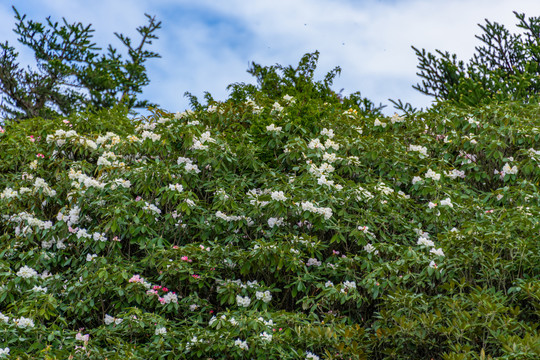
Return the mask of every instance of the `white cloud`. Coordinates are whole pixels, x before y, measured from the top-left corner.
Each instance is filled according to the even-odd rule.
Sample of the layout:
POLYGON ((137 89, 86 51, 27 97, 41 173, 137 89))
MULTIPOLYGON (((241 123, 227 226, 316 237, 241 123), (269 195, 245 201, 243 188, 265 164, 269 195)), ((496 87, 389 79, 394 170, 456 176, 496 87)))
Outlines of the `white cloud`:
MULTIPOLYGON (((322 76, 338 64, 343 69, 341 77, 335 81, 335 90, 345 88, 345 93, 357 91, 378 103, 390 98, 409 101, 416 105, 425 106, 432 100, 411 88, 420 80, 416 75, 417 60, 411 45, 431 51, 438 49, 454 52, 465 61, 471 56, 478 41, 474 36, 481 31, 476 24, 484 22, 485 18, 505 24, 515 32, 513 9, 535 17, 537 8, 537 0, 481 0, 341 1, 303 0, 243 1, 239 0, 221 1, 201 0, 196 2, 185 0, 132 1, 124 0, 111 1, 97 0, 90 5, 82 1, 56 0, 44 3, 32 0, 18 6, 21 12, 28 12, 31 19, 42 20, 49 14, 56 19, 66 16, 67 20, 93 24, 98 45, 119 45, 112 32, 122 32, 136 39, 135 27, 145 23, 144 13, 157 14, 164 24, 154 49, 164 57, 149 60, 148 67, 151 84, 145 89, 144 96, 171 111, 181 110, 188 105, 182 93, 189 91, 200 97, 207 90, 218 99, 226 98, 226 85, 235 82, 251 82, 255 81, 245 72, 251 61, 266 65, 278 63, 296 65, 303 53, 317 50, 321 52, 318 75, 322 76)), ((9 6, 0 4, 0 32, 9 34, 14 23, 9 6)), ((14 35, 6 37, 13 43, 14 35)))

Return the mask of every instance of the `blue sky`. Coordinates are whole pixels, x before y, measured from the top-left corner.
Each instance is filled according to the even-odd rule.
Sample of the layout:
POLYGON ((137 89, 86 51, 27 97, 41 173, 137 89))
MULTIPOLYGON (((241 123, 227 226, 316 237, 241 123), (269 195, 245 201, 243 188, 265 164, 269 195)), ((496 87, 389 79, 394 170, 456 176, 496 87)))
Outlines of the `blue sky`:
POLYGON ((537 0, 395 0, 391 1, 359 0, 242 0, 96 0, 90 1, 66 0, 21 0, 0 2, 0 25, 1 41, 7 40, 20 51, 22 63, 32 63, 32 54, 16 45, 16 38, 12 31, 15 24, 11 5, 15 4, 20 12, 28 14, 28 18, 43 22, 47 16, 59 21, 64 17, 70 22, 80 21, 84 24, 91 24, 95 30, 94 41, 105 49, 109 43, 116 47, 121 46, 112 33, 120 32, 137 39, 136 27, 146 23, 145 12, 155 16, 164 23, 152 48, 163 58, 148 60, 148 73, 151 83, 144 90, 143 97, 172 112, 180 111, 190 106, 183 95, 187 90, 200 98, 208 90, 218 101, 227 98, 226 85, 236 82, 255 82, 246 71, 252 61, 264 65, 296 65, 303 54, 320 50, 318 73, 319 79, 336 66, 342 67, 342 75, 334 82, 334 89, 338 91, 343 88, 345 94, 358 91, 376 103, 389 104, 384 113, 391 114, 393 109, 387 99, 399 99, 419 107, 427 107, 432 99, 411 88, 420 80, 416 74, 417 60, 410 45, 432 51, 436 49, 447 50, 466 60, 471 57, 478 42, 473 35, 481 33, 477 23, 484 23, 485 18, 504 24, 514 32, 516 22, 512 11, 524 12, 528 16, 538 16, 540 8, 537 0))

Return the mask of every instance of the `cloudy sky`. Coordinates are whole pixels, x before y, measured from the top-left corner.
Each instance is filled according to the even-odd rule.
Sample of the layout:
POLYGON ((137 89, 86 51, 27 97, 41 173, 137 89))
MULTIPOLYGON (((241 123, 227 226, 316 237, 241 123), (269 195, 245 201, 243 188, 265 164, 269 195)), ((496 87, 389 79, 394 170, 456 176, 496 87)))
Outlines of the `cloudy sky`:
MULTIPOLYGON (((1 1, 0 2, 0 41, 8 40, 12 45, 16 45, 16 38, 12 31, 15 25, 11 5, 16 4, 18 10, 34 20, 43 22, 47 16, 59 21, 64 17, 70 22, 80 21, 84 24, 91 24, 95 30, 94 39, 98 46, 106 48, 109 43, 116 47, 122 46, 112 33, 119 32, 137 39, 136 27, 146 23, 145 13, 155 15, 163 23, 152 49, 162 55, 162 58, 148 60, 148 73, 151 83, 144 90, 144 98, 159 104, 168 111, 180 111, 190 106, 183 95, 187 90, 200 98, 206 90, 219 100, 227 98, 226 85, 236 82, 253 82, 253 78, 245 72, 252 61, 264 65, 296 65, 303 54, 319 50, 318 80, 336 66, 342 67, 342 74, 334 83, 334 90, 344 89, 344 94, 359 91, 374 102, 389 105, 385 112, 389 114, 394 111, 387 99, 399 99, 419 107, 427 107, 432 99, 411 88, 419 79, 416 74, 417 59, 410 45, 430 51, 437 49, 450 51, 465 61, 471 57, 478 42, 473 35, 481 33, 477 25, 487 19, 504 24, 514 32, 516 20, 512 11, 524 12, 528 16, 538 16, 540 11, 539 0, 213 0, 41 0, 1 1)), ((32 54, 17 46, 23 62, 32 62, 32 54)))

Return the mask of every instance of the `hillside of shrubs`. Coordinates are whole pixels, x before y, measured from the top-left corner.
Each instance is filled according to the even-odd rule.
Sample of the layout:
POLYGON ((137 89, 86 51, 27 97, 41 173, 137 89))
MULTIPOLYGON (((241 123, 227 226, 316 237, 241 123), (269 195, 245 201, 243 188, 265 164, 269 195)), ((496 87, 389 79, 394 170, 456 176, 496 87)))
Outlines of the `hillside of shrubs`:
POLYGON ((388 117, 357 94, 344 99, 328 90, 329 83, 314 83, 300 91, 278 79, 255 88, 236 83, 227 101, 202 104, 193 98, 194 109, 175 114, 154 108, 152 115, 133 119, 121 108, 48 119, 30 119, 4 124, 0 133, 0 358, 23 359, 540 359, 540 107, 537 100, 496 102, 474 107, 440 102, 426 111, 388 117))

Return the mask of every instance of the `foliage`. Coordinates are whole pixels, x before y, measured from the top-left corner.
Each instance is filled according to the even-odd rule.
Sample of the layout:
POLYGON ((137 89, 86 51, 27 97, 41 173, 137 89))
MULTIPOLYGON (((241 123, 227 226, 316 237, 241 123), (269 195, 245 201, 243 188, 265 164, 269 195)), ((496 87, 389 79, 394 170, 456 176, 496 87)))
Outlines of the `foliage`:
POLYGON ((449 100, 468 105, 482 104, 494 101, 512 100, 517 101, 527 101, 529 97, 540 92, 540 17, 525 18, 525 14, 514 13, 519 21, 517 27, 523 29, 523 33, 513 34, 503 25, 487 20, 485 25, 479 25, 483 32, 480 36, 476 36, 483 44, 475 48, 476 52, 473 57, 468 63, 458 60, 456 54, 451 54, 447 51, 436 50, 436 55, 413 47, 419 60, 419 75, 422 79, 422 83, 412 87, 423 93, 434 97, 439 100, 449 100))
POLYGON ((136 95, 142 93, 142 87, 149 83, 145 66, 146 60, 160 56, 146 49, 157 37, 154 32, 161 27, 161 22, 146 14, 149 24, 136 29, 141 37, 139 44, 133 44, 131 39, 122 34, 114 33, 125 47, 129 58, 125 60, 118 50, 109 45, 106 53, 102 53, 92 40, 94 30, 88 25, 84 25, 79 22, 70 24, 63 18, 63 25, 46 18, 46 24, 26 19, 26 15, 22 15, 14 8, 17 23, 14 31, 19 37, 18 41, 32 50, 37 63, 36 70, 22 68, 17 62, 18 54, 7 42, 0 44, 0 92, 2 96, 0 107, 2 117, 16 119, 21 118, 44 117, 49 118, 55 115, 67 115, 84 110, 110 108, 121 102, 129 108, 138 108, 150 105, 148 101, 138 99, 136 95))
POLYGON ((442 103, 428 111, 406 117, 363 114, 362 107, 320 97, 317 89, 311 99, 298 89, 287 87, 292 93, 253 91, 254 98, 212 101, 194 111, 172 114, 160 110, 132 124, 126 117, 127 108, 75 114, 69 117, 11 122, 0 133, 0 353, 9 348, 11 358, 80 359, 224 359, 228 358, 283 359, 539 359, 540 285, 540 105, 515 102, 468 107, 442 103))

